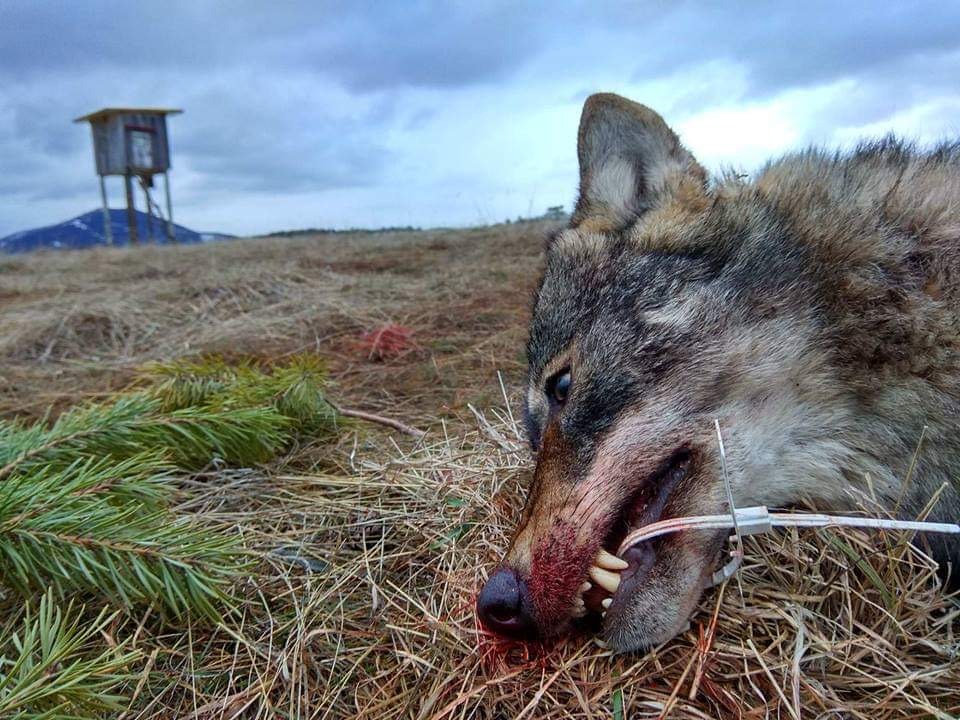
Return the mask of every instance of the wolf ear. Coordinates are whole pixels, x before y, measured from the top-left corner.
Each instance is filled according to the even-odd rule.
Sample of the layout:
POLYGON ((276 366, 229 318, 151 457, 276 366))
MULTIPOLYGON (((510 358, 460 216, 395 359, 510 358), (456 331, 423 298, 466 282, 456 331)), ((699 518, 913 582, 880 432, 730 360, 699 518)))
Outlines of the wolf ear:
POLYGON ((685 191, 705 196, 707 173, 681 144, 677 136, 659 115, 645 106, 614 94, 593 94, 586 100, 580 121, 578 137, 578 154, 580 170, 580 193, 571 225, 585 225, 598 232, 623 227, 670 196, 685 191))

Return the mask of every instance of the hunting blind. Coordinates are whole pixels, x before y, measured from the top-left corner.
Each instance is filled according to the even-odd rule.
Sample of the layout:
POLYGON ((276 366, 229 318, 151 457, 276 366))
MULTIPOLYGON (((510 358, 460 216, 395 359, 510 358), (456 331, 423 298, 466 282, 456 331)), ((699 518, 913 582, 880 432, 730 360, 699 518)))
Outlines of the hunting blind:
POLYGON ((149 239, 153 240, 153 220, 155 215, 166 224, 166 234, 169 241, 175 241, 168 171, 170 167, 170 156, 166 120, 166 116, 181 113, 180 109, 146 108, 105 108, 78 118, 73 122, 89 122, 92 130, 96 170, 99 177, 107 244, 114 244, 105 181, 106 175, 124 176, 127 210, 128 231, 131 245, 139 242, 133 184, 135 177, 143 190, 148 215, 147 230, 149 239), (154 184, 153 179, 156 174, 163 174, 166 203, 166 218, 151 198, 150 191, 154 184))

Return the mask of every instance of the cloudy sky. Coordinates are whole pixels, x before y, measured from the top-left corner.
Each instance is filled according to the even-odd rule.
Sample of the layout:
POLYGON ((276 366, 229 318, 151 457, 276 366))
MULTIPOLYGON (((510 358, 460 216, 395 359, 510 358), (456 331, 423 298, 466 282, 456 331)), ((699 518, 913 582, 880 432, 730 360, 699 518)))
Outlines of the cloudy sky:
MULTIPOLYGON (((928 143, 960 133, 960 2, 926 2, 588 2, 273 2, 0 0, 0 235, 73 217, 99 205, 88 127, 71 123, 72 118, 107 105, 181 106, 186 112, 169 120, 174 164, 171 176, 177 221, 195 229, 250 234, 289 228, 483 223, 542 212, 548 205, 573 203, 576 180, 575 133, 581 103, 594 90, 617 91, 657 109, 707 167, 753 169, 766 158, 805 144, 844 145, 892 130, 928 143)), ((122 205, 122 181, 109 179, 112 206, 122 205)))

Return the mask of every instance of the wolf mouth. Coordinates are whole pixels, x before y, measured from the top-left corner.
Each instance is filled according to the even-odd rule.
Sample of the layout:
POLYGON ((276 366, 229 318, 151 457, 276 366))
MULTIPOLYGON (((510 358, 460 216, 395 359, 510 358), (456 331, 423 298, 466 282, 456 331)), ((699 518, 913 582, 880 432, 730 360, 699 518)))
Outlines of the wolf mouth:
POLYGON ((588 581, 583 584, 575 606, 575 615, 584 615, 588 609, 605 618, 608 612, 617 612, 619 604, 634 593, 644 581, 656 559, 658 540, 643 542, 626 550, 618 558, 616 554, 627 533, 662 519, 667 504, 681 480, 690 473, 691 451, 683 446, 670 454, 657 470, 644 481, 623 503, 601 546, 596 559, 588 572, 588 581))

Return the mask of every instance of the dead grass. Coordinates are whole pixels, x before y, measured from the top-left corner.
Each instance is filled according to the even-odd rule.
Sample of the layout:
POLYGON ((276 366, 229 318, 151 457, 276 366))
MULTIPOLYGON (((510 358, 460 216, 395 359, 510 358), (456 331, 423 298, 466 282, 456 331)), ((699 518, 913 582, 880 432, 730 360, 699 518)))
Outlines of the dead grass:
POLYGON ((936 590, 931 561, 895 534, 813 530, 748 539, 746 564, 737 581, 707 593, 687 632, 649 654, 613 658, 584 634, 544 647, 500 642, 479 630, 473 612, 474 595, 505 546, 531 468, 513 416, 521 381, 525 314, 545 228, 527 225, 465 231, 258 240, 203 247, 74 253, 17 258, 16 270, 0 272, 0 412, 29 416, 122 386, 145 361, 213 351, 275 357, 312 348, 331 360, 336 399, 358 408, 385 413, 430 430, 422 441, 356 425, 336 446, 304 445, 268 468, 212 471, 184 482, 180 510, 239 527, 264 560, 239 589, 245 600, 239 613, 219 628, 162 626, 150 612, 118 622, 104 641, 130 637, 143 658, 127 718, 423 718, 858 717, 952 717, 960 713, 960 604, 936 590), (414 329, 415 348, 395 358, 373 359, 357 339, 387 323, 414 329), (496 371, 503 370, 509 403, 504 402, 496 371))
POLYGON ((297 237, 292 239, 257 239, 205 246, 33 254, 5 262, 0 280, 0 415, 39 415, 87 396, 108 392, 125 383, 142 363, 209 352, 231 355, 277 357, 312 349, 325 354, 348 399, 405 414, 427 424, 436 420, 437 412, 451 415, 463 410, 467 401, 484 404, 496 368, 515 374, 522 370, 523 321, 546 225, 525 224, 487 229, 297 237), (389 324, 411 327, 418 352, 387 362, 374 362, 357 348, 361 335, 389 324))
POLYGON ((439 432, 415 447, 397 446, 385 439, 345 445, 345 467, 321 473, 229 473, 197 486, 182 509, 238 526, 267 559, 245 587, 246 605, 228 627, 159 637, 142 631, 140 649, 155 660, 154 675, 137 702, 148 709, 132 716, 191 717, 553 718, 640 717, 953 717, 959 710, 960 606, 937 591, 932 562, 898 536, 820 530, 749 539, 740 592, 736 581, 707 593, 687 632, 648 655, 612 657, 585 634, 534 647, 496 640, 479 629, 472 610, 476 591, 502 553, 530 467, 516 424, 494 412, 455 434, 439 432))

